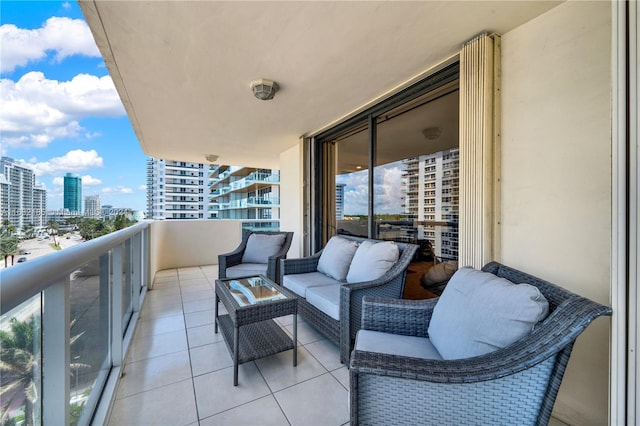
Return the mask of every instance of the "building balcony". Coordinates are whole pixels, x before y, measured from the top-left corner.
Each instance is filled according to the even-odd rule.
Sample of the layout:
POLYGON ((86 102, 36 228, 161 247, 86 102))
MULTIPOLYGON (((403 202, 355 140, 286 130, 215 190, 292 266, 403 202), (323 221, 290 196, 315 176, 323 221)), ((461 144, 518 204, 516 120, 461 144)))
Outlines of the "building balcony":
MULTIPOLYGON (((213 220, 143 222, 130 228, 2 270, 2 330, 10 330, 12 321, 28 324, 35 333, 34 341, 42 340, 42 347, 33 346, 34 362, 23 370, 23 377, 36 386, 38 397, 30 404, 17 393, 7 417, 21 419, 32 414, 36 424, 294 424, 342 425, 349 422, 348 403, 349 377, 347 367, 339 362, 338 348, 302 321, 298 322, 298 366, 291 366, 291 350, 239 366, 239 386, 234 387, 232 360, 220 334, 213 329, 217 254, 230 251, 239 244, 244 226, 240 221, 213 220)), ((277 320, 285 331, 291 333, 292 316, 277 320)), ((2 386, 13 379, 4 376, 2 386)))

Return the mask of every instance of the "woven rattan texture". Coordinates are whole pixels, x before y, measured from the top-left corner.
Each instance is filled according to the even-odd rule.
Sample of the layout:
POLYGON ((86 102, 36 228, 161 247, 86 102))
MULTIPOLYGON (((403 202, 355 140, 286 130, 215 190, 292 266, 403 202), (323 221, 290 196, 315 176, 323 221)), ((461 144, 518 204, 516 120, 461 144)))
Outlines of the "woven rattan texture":
MULTIPOLYGON (((602 315, 611 315, 611 309, 543 280, 492 261, 482 269, 517 283, 527 283, 538 287, 550 303, 550 315, 526 337, 507 347, 482 356, 466 359, 443 361, 421 359, 358 351, 353 351, 350 363, 351 384, 352 424, 391 424, 366 417, 367 421, 360 419, 360 406, 370 406, 370 398, 379 398, 380 389, 369 392, 369 388, 361 388, 360 383, 379 380, 371 376, 385 377, 385 381, 393 382, 394 389, 409 387, 409 394, 417 391, 418 382, 421 395, 429 395, 429 407, 432 403, 431 396, 441 393, 451 385, 458 385, 461 390, 440 401, 451 415, 444 423, 427 415, 413 419, 421 424, 501 424, 490 413, 494 410, 507 419, 512 413, 509 409, 532 410, 535 414, 530 422, 518 421, 509 424, 547 424, 576 338, 580 335, 593 320, 602 315), (526 391, 520 403, 528 408, 502 403, 509 400, 515 394, 503 385, 511 380, 526 391), (463 413, 469 408, 474 413, 482 405, 487 418, 477 415, 470 423, 463 413), (467 388, 476 390, 467 393, 461 391, 467 388), (484 394, 477 395, 481 384, 484 394), (532 385, 539 382, 545 385, 532 385)), ((425 337, 432 311, 438 299, 418 301, 365 297, 363 309, 363 328, 391 333, 425 337)), ((378 410, 395 414, 404 410, 396 405, 380 402, 378 410)))
MULTIPOLYGON (((322 312, 299 296, 299 312, 301 317, 329 339, 339 345, 341 362, 348 363, 354 340, 357 332, 360 328, 362 320, 362 300, 364 296, 370 296, 400 298, 403 293, 407 268, 419 246, 412 244, 397 243, 400 251, 399 259, 392 268, 381 277, 375 280, 357 283, 346 283, 341 286, 339 320, 334 319, 322 312)), ((312 256, 304 258, 282 260, 280 268, 280 284, 284 275, 306 273, 317 271, 317 266, 321 251, 312 256)), ((368 240, 364 238, 346 236, 340 236, 359 242, 368 240)))

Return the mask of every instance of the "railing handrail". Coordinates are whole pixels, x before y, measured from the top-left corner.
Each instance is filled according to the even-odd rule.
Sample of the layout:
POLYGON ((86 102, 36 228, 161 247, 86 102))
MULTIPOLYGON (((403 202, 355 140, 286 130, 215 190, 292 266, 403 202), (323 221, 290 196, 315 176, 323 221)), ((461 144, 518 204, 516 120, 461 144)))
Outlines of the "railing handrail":
POLYGON ((124 229, 73 246, 66 249, 30 260, 27 264, 19 265, 0 271, 0 312, 5 313, 37 294, 86 263, 107 252, 150 226, 151 221, 145 221, 124 229))

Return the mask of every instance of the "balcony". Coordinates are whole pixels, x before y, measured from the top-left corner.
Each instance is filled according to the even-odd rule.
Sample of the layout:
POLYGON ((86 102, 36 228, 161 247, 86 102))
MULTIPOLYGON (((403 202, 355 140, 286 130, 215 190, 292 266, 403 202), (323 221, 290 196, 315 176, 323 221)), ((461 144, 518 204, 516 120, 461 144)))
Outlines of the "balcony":
MULTIPOLYGON (((309 424, 340 425, 348 423, 348 369, 339 362, 338 349, 302 321, 298 321, 298 367, 291 366, 291 351, 240 365, 239 386, 234 388, 232 361, 221 335, 213 332, 214 284, 217 275, 216 254, 232 250, 239 243, 244 225, 239 221, 191 221, 148 222, 38 258, 2 271, 2 330, 7 331, 12 318, 33 325, 37 336, 41 329, 42 346, 33 348, 36 361, 26 375, 32 379, 41 398, 36 398, 25 414, 32 412, 36 424, 191 424, 309 424)), ((24 400, 11 406, 7 417, 24 418, 24 400)), ((289 333, 292 321, 291 316, 278 319, 281 326, 289 333)))

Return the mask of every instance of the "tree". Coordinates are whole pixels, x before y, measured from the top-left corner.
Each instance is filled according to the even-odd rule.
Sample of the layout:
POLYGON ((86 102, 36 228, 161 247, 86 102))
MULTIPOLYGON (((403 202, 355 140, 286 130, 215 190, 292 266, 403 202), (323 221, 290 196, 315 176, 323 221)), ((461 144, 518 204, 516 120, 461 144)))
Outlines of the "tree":
POLYGON ((23 230, 24 230, 25 237, 28 238, 26 239, 34 238, 35 234, 35 227, 33 223, 28 223, 30 224, 25 225, 23 230))
POLYGON ((0 397, 2 413, 0 419, 3 423, 8 420, 9 408, 24 406, 24 425, 36 425, 35 418, 34 403, 38 400, 37 387, 33 377, 39 377, 39 369, 40 351, 33 336, 40 336, 40 322, 33 316, 27 321, 23 322, 17 321, 15 317, 10 320, 9 332, 0 330, 0 341, 2 345, 0 352, 0 370, 2 374, 0 390, 0 397))
POLYGON ((125 228, 129 226, 128 221, 124 215, 119 214, 115 217, 114 224, 115 230, 120 230, 125 228))
MULTIPOLYGON (((11 408, 18 408, 24 405, 24 425, 36 425, 34 405, 38 398, 38 388, 35 379, 40 377, 40 348, 38 344, 40 337, 40 318, 32 315, 27 321, 20 321, 11 317, 9 331, 0 331, 0 374, 0 421, 2 425, 8 424, 12 421, 8 417, 11 408)), ((89 364, 75 362, 70 364, 71 375, 78 374, 78 370, 91 368, 89 364)), ((82 332, 70 338, 70 345, 74 345, 86 331, 82 332)), ((70 324, 71 329, 75 323, 76 318, 70 324)))
POLYGON ((8 257, 11 257, 11 264, 14 265, 14 259, 15 255, 19 252, 19 241, 18 237, 14 235, 10 232, 3 229, 0 233, 0 254, 3 256, 5 264, 5 269, 8 265, 8 257))
POLYGON ((59 224, 55 221, 52 220, 47 223, 47 232, 53 237, 54 245, 58 246, 55 236, 58 232, 59 226, 59 224))

